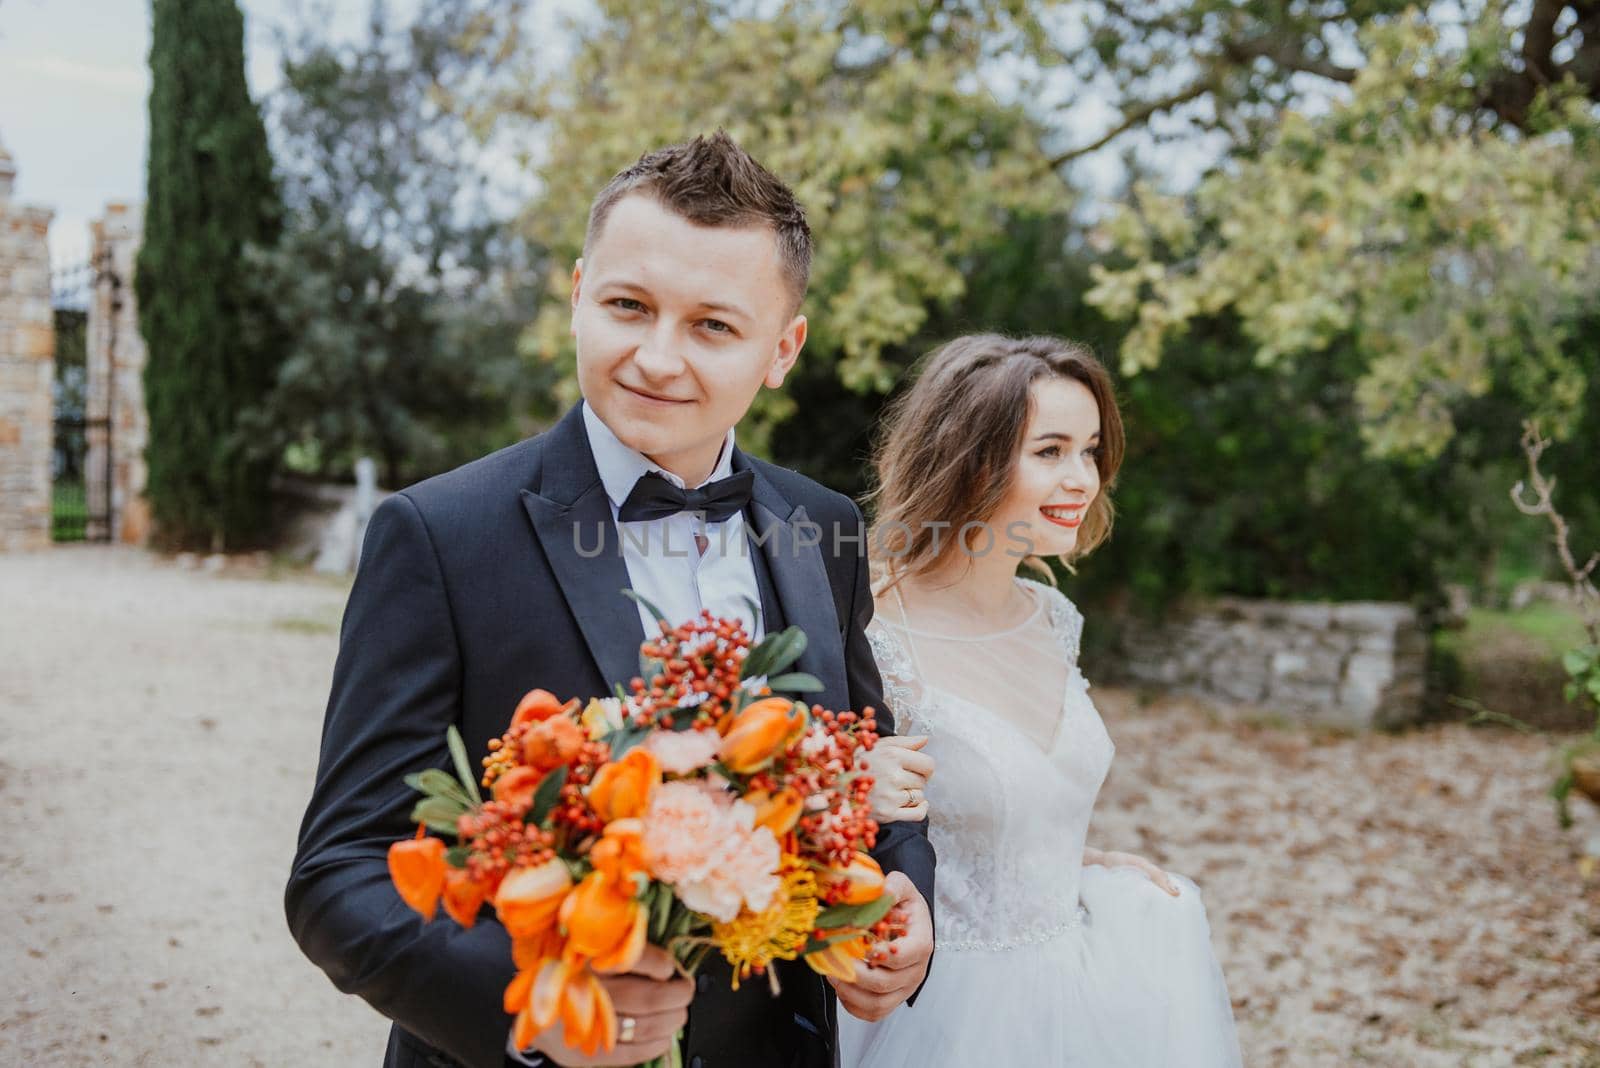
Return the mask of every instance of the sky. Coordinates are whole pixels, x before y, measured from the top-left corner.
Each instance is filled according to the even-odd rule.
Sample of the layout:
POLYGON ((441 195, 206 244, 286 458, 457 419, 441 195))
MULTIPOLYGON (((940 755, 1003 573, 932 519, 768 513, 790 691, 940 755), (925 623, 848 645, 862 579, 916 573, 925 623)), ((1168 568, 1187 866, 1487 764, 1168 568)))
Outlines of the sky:
MULTIPOLYGON (((50 235, 53 269, 83 262, 88 257, 90 220, 101 214, 108 201, 141 201, 144 197, 144 174, 150 9, 148 0, 0 0, 0 140, 19 169, 12 200, 55 210, 50 235)), ((297 0, 241 0, 246 20, 247 79, 256 100, 279 83, 275 28, 292 24, 297 0)), ((353 37, 362 29, 368 7, 366 0, 339 0, 333 6, 333 34, 353 37)), ((406 5, 395 4, 396 16, 406 5)))

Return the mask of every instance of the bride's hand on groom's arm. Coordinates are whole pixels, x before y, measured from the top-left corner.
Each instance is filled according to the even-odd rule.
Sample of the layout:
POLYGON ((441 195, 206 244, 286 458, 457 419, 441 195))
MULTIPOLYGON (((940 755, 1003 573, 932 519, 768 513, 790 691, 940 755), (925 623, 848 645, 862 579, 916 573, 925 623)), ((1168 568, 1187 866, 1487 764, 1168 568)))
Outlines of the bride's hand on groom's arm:
POLYGON ((880 823, 897 822, 919 822, 928 817, 926 786, 935 769, 935 759, 921 750, 928 740, 927 736, 891 736, 882 737, 865 757, 868 770, 874 781, 869 799, 874 819, 880 823))
POLYGON ((1108 867, 1132 867, 1142 872, 1157 886, 1173 897, 1179 896, 1179 889, 1163 869, 1149 860, 1134 854, 1114 851, 1108 852, 1085 847, 1083 862, 1085 866, 1098 865, 1108 867))
POLYGON ((926 976, 933 949, 933 931, 931 917, 926 903, 916 888, 902 872, 894 871, 887 874, 884 887, 894 894, 906 917, 906 933, 892 943, 894 954, 881 951, 868 961, 857 961, 855 981, 849 983, 828 977, 842 1006, 855 1017, 871 1022, 882 1019, 917 991, 926 976))

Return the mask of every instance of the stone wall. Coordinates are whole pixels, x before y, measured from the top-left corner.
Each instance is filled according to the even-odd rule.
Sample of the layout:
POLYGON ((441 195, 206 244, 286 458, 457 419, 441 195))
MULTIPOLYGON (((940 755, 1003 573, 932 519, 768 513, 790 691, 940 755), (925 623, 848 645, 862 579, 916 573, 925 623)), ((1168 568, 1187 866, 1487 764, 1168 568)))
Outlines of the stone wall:
MULTIPOLYGON (((111 418, 110 450, 113 458, 110 511, 112 540, 137 545, 145 544, 150 534, 150 514, 144 495, 147 481, 145 450, 148 440, 148 419, 143 390, 146 349, 139 328, 133 277, 135 260, 142 238, 142 208, 112 201, 101 218, 91 223, 92 261, 96 266, 96 279, 88 311, 87 340, 88 419, 111 418)), ((103 496, 105 492, 106 436, 90 435, 85 467, 90 492, 103 496)))
POLYGON ((1107 623, 1112 633, 1096 652, 1094 663, 1108 681, 1154 685, 1308 723, 1353 728, 1394 726, 1416 720, 1423 711, 1429 642, 1415 611, 1406 605, 1385 603, 1297 603, 1221 598, 1181 606, 1156 624, 1127 616, 1107 623))
POLYGON ((50 288, 50 269, 47 236, 52 214, 49 210, 15 204, 11 198, 16 169, 9 155, 0 146, 0 551, 41 548, 50 545, 53 439, 54 324, 50 288))

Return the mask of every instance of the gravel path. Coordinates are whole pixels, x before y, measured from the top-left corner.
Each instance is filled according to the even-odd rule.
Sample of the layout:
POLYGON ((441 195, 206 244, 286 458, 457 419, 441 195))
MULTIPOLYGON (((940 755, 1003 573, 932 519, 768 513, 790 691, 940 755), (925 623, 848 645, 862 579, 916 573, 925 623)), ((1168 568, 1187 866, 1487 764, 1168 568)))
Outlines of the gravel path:
MULTIPOLYGON (((340 995, 290 941, 280 895, 311 778, 345 586, 296 575, 275 579, 244 563, 212 575, 153 556, 119 549, 74 548, 0 558, 0 801, 9 815, 0 839, 5 896, 0 1065, 377 1065, 387 1024, 358 1000, 340 995)), ((1132 693, 1094 690, 1119 750, 1090 839, 1101 847, 1142 850, 1201 882, 1238 1014, 1247 1065, 1600 1065, 1600 872, 1580 873, 1579 845, 1600 835, 1600 813, 1580 802, 1574 831, 1557 830, 1546 798, 1548 741, 1455 727, 1356 738, 1221 722, 1190 701, 1138 702, 1132 693)))
POLYGON ((387 1024, 361 1001, 343 996, 300 953, 288 934, 281 899, 301 814, 310 790, 345 587, 301 578, 279 581, 185 571, 158 557, 125 550, 71 547, 31 556, 0 556, 0 706, 5 742, 0 761, 0 800, 8 814, 0 839, 0 863, 11 908, 0 915, 0 941, 5 947, 0 1065, 377 1065, 387 1024))

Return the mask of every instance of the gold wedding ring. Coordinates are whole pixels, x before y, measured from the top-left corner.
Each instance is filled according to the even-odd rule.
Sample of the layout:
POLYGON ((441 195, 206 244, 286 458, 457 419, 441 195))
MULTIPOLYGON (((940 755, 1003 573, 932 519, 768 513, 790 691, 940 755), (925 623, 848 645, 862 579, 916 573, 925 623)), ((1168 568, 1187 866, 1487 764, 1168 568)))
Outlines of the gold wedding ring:
POLYGON ((915 807, 916 803, 916 791, 912 788, 905 788, 906 795, 906 799, 901 808, 908 808, 915 807))
POLYGON ((623 1043, 630 1043, 634 1041, 637 1025, 636 1018, 624 1016, 619 1021, 618 1040, 623 1043))

